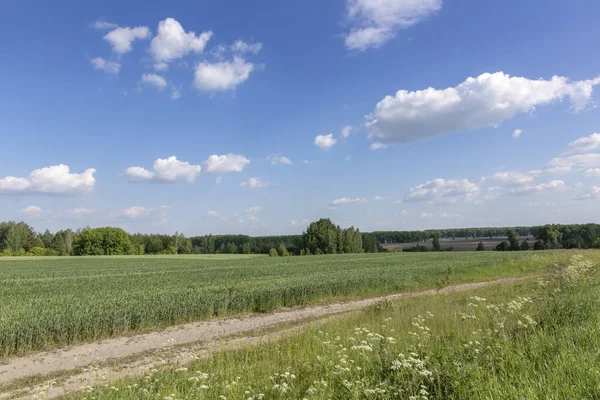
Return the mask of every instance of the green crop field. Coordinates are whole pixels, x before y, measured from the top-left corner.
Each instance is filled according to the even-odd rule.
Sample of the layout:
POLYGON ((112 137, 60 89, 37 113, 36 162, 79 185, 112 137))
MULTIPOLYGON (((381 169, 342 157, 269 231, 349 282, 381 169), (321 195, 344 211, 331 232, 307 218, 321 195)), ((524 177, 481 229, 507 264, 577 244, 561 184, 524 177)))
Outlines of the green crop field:
MULTIPOLYGON (((464 282, 490 279, 541 270, 558 258, 568 256, 569 252, 521 252, 517 253, 481 252, 477 253, 377 254, 273 258, 250 256, 90 257, 0 258, 0 356, 7 356, 135 332, 146 331, 175 324, 214 317, 264 311, 314 302, 427 288, 464 282)), ((596 258, 598 253, 588 252, 596 258)))
POLYGON ((95 389, 67 396, 68 399, 121 400, 182 399, 314 399, 379 399, 447 400, 480 399, 598 399, 600 364, 598 349, 600 345, 600 277, 595 270, 598 264, 589 252, 584 257, 576 256, 545 273, 526 280, 459 293, 451 293, 385 302, 320 323, 310 325, 276 340, 239 349, 222 350, 184 366, 170 365, 150 371, 138 378, 131 378, 95 389))

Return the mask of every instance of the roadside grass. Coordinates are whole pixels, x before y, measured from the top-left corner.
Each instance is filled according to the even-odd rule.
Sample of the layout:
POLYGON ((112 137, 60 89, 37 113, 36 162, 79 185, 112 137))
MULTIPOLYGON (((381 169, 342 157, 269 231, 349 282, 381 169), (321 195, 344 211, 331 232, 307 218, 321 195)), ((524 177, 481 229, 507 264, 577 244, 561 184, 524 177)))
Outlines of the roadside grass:
POLYGON ((600 279, 590 258, 577 256, 557 263, 542 276, 503 286, 481 288, 474 291, 404 299, 397 302, 384 302, 335 320, 268 343, 237 350, 225 350, 184 367, 151 368, 143 378, 124 380, 112 386, 69 395, 67 399, 247 399, 453 399, 597 399, 600 395, 600 279))
MULTIPOLYGON (((111 337, 128 335, 160 329, 169 326, 218 317, 270 311, 275 309, 432 288, 439 288, 452 284, 488 280, 540 271, 558 258, 563 258, 574 253, 566 251, 534 252, 509 253, 489 252, 406 254, 367 254, 299 257, 187 256, 20 258, 0 258, 0 358, 13 356, 111 337)), ((587 256, 600 259, 600 251, 589 251, 587 256)))

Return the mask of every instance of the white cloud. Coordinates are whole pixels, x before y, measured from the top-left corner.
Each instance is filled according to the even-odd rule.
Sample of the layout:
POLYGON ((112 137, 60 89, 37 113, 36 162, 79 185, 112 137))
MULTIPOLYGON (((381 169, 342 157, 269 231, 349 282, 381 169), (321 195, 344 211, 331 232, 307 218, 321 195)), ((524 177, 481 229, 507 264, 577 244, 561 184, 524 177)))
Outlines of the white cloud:
POLYGON ((188 162, 179 161, 174 155, 165 159, 156 159, 153 166, 153 171, 149 171, 141 167, 137 166, 130 167, 125 170, 125 176, 131 181, 137 182, 148 181, 169 182, 184 181, 192 183, 200 173, 201 169, 200 165, 193 165, 188 162))
POLYGON ((373 150, 377 150, 384 149, 388 147, 388 145, 380 142, 375 142, 370 145, 370 149, 373 150))
POLYGON ((560 167, 583 168, 593 168, 600 167, 600 154, 592 153, 586 154, 580 154, 563 157, 556 157, 551 160, 548 165, 551 167, 560 167))
POLYGON ((534 170, 526 173, 512 172, 501 172, 495 173, 492 177, 495 181, 503 185, 508 186, 515 186, 527 184, 532 182, 538 177, 542 174, 542 171, 534 170))
POLYGON ((304 160, 303 159, 302 164, 306 165, 310 165, 314 164, 314 161, 308 160, 304 160))
POLYGON ((267 159, 271 164, 271 165, 275 165, 279 164, 284 165, 293 165, 293 163, 289 158, 275 154, 268 156, 267 159))
POLYGON ((430 213, 423 212, 420 214, 421 218, 433 218, 434 216, 434 214, 430 213))
POLYGON ((442 219, 443 218, 457 218, 462 217, 462 214, 458 213, 449 213, 445 212, 441 214, 442 219))
POLYGON ((169 67, 169 64, 164 62, 154 63, 154 69, 161 72, 168 71, 169 67))
POLYGON ((118 26, 117 24, 111 23, 101 19, 100 19, 96 21, 91 25, 92 28, 100 30, 111 30, 117 28, 118 26))
POLYGON ((565 174, 572 172, 572 167, 568 166, 563 166, 565 167, 555 167, 549 168, 545 170, 545 173, 550 174, 558 175, 565 174))
POLYGON ((512 134, 513 138, 518 139, 521 135, 523 131, 520 129, 515 129, 512 134))
POLYGON ((212 211, 208 211, 207 214, 208 217, 219 217, 220 213, 210 210, 212 211))
POLYGON ((582 137, 570 143, 569 142, 567 153, 573 154, 574 153, 587 153, 596 149, 600 146, 600 133, 594 133, 591 135, 586 137, 582 137))
POLYGON ((600 186, 592 186, 591 191, 587 193, 586 193, 579 197, 580 200, 595 199, 600 198, 600 186))
POLYGON ((30 205, 30 206, 24 208, 19 211, 21 214, 29 216, 36 216, 40 214, 41 214, 42 210, 41 208, 34 205, 30 205))
POLYGON ((248 43, 241 40, 238 40, 234 42, 235 43, 231 46, 231 50, 238 53, 249 53, 256 54, 261 50, 263 45, 259 42, 255 43, 248 43))
POLYGON ((166 220, 166 215, 167 211, 170 207, 166 205, 162 205, 156 208, 147 208, 139 206, 135 206, 125 209, 121 211, 121 216, 127 219, 132 219, 132 220, 144 218, 150 218, 155 219, 159 218, 163 221, 166 220))
POLYGON ((492 187, 488 187, 483 197, 484 200, 492 200, 497 198, 506 192, 506 188, 499 186, 494 186, 492 187))
POLYGON ((250 163, 249 159, 242 155, 238 155, 229 153, 225 155, 211 155, 204 163, 207 172, 212 173, 240 172, 250 163))
POLYGON ((540 192, 549 190, 553 190, 562 189, 565 187, 565 183, 561 180, 554 180, 547 183, 543 183, 535 185, 526 185, 522 187, 512 189, 510 192, 513 194, 524 194, 536 192, 540 192))
POLYGON ((345 138, 348 138, 353 128, 351 127, 353 126, 346 126, 344 127, 343 127, 341 132, 341 136, 345 138))
POLYGON ((404 202, 453 203, 462 200, 468 202, 474 201, 481 190, 477 184, 473 183, 466 179, 458 180, 446 180, 441 178, 437 178, 410 189, 409 193, 404 196, 404 202))
POLYGON ((333 138, 333 134, 328 134, 326 135, 319 135, 315 137, 314 144, 322 150, 327 150, 334 146, 337 142, 337 139, 333 138))
POLYGON ((38 193, 73 194, 92 190, 96 182, 93 176, 96 170, 92 168, 86 170, 80 174, 70 173, 70 169, 67 165, 62 164, 34 170, 25 178, 10 176, 0 179, 0 193, 13 194, 30 194, 38 193))
POLYGON ((409 212, 405 209, 404 209, 399 212, 398 212, 393 215, 408 216, 409 214, 409 212))
POLYGON ((249 214, 258 213, 260 212, 261 208, 260 206, 252 206, 254 207, 250 207, 246 208, 245 212, 249 214))
POLYGON ((101 57, 97 57, 93 59, 92 58, 91 63, 96 70, 102 70, 107 73, 118 74, 120 71, 121 66, 118 62, 107 61, 101 57))
POLYGON ((382 201, 387 200, 390 198, 387 196, 376 196, 373 198, 377 201, 382 201))
POLYGON ((71 216, 76 217, 76 218, 91 214, 95 211, 92 210, 87 208, 80 207, 82 208, 76 208, 70 211, 71 216))
POLYGON ((368 202, 369 201, 365 198, 347 198, 344 197, 336 199, 330 204, 333 206, 341 205, 346 204, 363 204, 368 202))
POLYGON ((201 62, 196 66, 194 84, 197 89, 204 92, 226 91, 235 89, 239 85, 246 81, 255 67, 252 63, 247 62, 242 58, 237 56, 231 61, 226 61, 213 63, 205 62, 201 62))
POLYGON ((350 154, 349 154, 344 157, 344 161, 351 161, 352 158, 350 154))
POLYGON ((374 112, 366 116, 367 120, 366 126, 369 137, 374 143, 388 144, 396 142, 409 142, 447 133, 496 126, 520 113, 530 112, 541 106, 560 101, 568 97, 574 110, 581 110, 589 103, 594 86, 600 83, 600 79, 571 82, 565 77, 555 76, 548 80, 532 80, 520 77, 512 77, 502 72, 492 74, 485 73, 475 78, 468 78, 457 86, 444 89, 436 89, 432 88, 416 91, 399 90, 394 96, 387 96, 377 104, 374 112))
POLYGON ((586 176, 595 177, 600 177, 600 168, 590 168, 585 170, 585 174, 586 176))
POLYGON ((215 179, 216 184, 221 184, 223 180, 223 177, 221 176, 217 176, 215 179))
POLYGON ((250 180, 241 183, 240 186, 246 188, 253 189, 257 189, 264 188, 272 185, 270 184, 272 183, 263 181, 262 178, 256 177, 252 177, 248 179, 250 180))
POLYGON ((157 35, 152 39, 149 51, 155 61, 155 68, 162 70, 167 69, 166 64, 172 61, 183 57, 192 52, 199 54, 203 52, 207 43, 212 36, 212 31, 206 31, 197 36, 194 32, 186 32, 178 21, 172 18, 168 18, 159 22, 157 35))
POLYGON ((345 44, 348 49, 364 51, 369 48, 377 48, 387 41, 395 37, 398 30, 412 26, 427 18, 442 8, 442 0, 347 0, 347 9, 348 17, 352 24, 350 32, 345 37, 345 44))
POLYGON ((164 77, 161 76, 156 74, 143 74, 141 79, 140 82, 142 84, 153 86, 157 89, 161 91, 165 89, 167 87, 167 83, 164 77))
POLYGON ((134 219, 146 216, 151 212, 151 209, 146 208, 137 206, 134 206, 123 210, 121 213, 122 216, 127 218, 134 219))
POLYGON ((246 217, 252 222, 255 222, 259 220, 259 218, 255 215, 250 215, 246 217))
POLYGON ((124 54, 130 52, 132 49, 132 42, 136 40, 149 38, 151 33, 148 27, 142 26, 134 28, 124 27, 120 27, 111 31, 104 36, 104 39, 111 44, 113 48, 113 52, 120 54, 124 54))
POLYGON ((180 98, 181 96, 181 92, 180 90, 176 88, 172 88, 171 91, 171 96, 170 96, 172 100, 176 100, 180 98))

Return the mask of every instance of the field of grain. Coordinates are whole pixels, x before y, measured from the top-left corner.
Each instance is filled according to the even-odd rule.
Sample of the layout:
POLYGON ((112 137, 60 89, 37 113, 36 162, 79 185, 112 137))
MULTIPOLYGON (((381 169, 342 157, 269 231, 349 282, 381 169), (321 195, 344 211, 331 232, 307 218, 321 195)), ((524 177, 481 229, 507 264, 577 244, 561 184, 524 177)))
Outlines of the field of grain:
MULTIPOLYGON (((497 245, 504 241, 508 241, 508 237, 494 237, 490 239, 489 237, 477 237, 474 239, 470 237, 466 238, 462 237, 458 237, 454 239, 448 238, 441 238, 439 241, 441 250, 453 249, 451 251, 475 251, 479 243, 482 241, 485 251, 494 251, 497 245)), ((424 242, 394 243, 383 244, 383 249, 394 249, 398 248, 405 249, 419 245, 426 246, 429 250, 433 250, 432 239, 424 242)), ((536 240, 533 236, 520 236, 518 240, 520 244, 525 239, 532 250, 536 240)))
POLYGON ((468 292, 409 299, 397 302, 383 302, 327 323, 313 326, 273 342, 236 350, 226 350, 187 365, 153 369, 140 379, 131 379, 67 397, 73 399, 115 400, 120 399, 323 399, 409 399, 413 400, 454 399, 589 399, 598 398, 600 324, 600 278, 595 271, 597 263, 587 254, 568 259, 556 258, 557 265, 542 275, 503 286, 481 288, 468 292))
POLYGON ((8 356, 136 332, 147 331, 176 324, 219 316, 258 312, 328 300, 390 293, 457 283, 491 279, 544 269, 561 253, 543 252, 485 253, 375 254, 273 258, 257 256, 84 257, 0 258, 0 356, 8 356))

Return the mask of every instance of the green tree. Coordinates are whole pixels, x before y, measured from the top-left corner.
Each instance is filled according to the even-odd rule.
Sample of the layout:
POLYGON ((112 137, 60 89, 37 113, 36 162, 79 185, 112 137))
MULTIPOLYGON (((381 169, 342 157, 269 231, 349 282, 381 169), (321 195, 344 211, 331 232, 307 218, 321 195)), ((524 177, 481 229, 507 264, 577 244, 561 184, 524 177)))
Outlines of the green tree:
POLYGON ((278 251, 274 248, 271 248, 269 252, 269 256, 272 257, 278 257, 279 255, 278 251))
POLYGON ((73 253, 76 255, 121 255, 130 254, 131 250, 131 241, 129 236, 122 228, 107 227, 102 228, 87 229, 78 234, 73 241, 73 253))
POLYGON ((527 240, 523 240, 521 243, 520 248, 520 250, 525 251, 525 250, 529 250, 530 248, 528 243, 527 240))
POLYGON ((376 235, 371 233, 363 233, 362 236, 362 243, 363 251, 366 253, 376 253, 380 252, 381 248, 381 246, 378 241, 376 235))
POLYGON ((546 248, 546 246, 543 240, 537 240, 534 244, 534 250, 545 250, 546 248))
POLYGON ((247 242, 243 244, 241 250, 242 254, 252 254, 252 247, 250 243, 251 242, 247 242))
POLYGON ((284 257, 289 255, 288 249, 286 247, 282 242, 278 247, 277 251, 279 256, 284 257))
POLYGON ((476 251, 485 251, 485 249, 484 245, 482 241, 480 241, 476 249, 476 251))
POLYGON ((513 229, 511 228, 507 230, 506 234, 508 239, 510 252, 511 251, 516 251, 520 250, 520 248, 518 240, 518 236, 517 232, 513 229))
POLYGON ((432 244, 434 252, 435 251, 440 251, 441 249, 439 241, 439 234, 435 236, 434 235, 432 244))
POLYGON ((320 220, 312 223, 308 226, 306 232, 303 233, 303 247, 310 249, 311 253, 316 253, 318 249, 325 254, 333 254, 337 252, 338 236, 340 233, 340 229, 333 224, 330 219, 320 219, 320 220))

